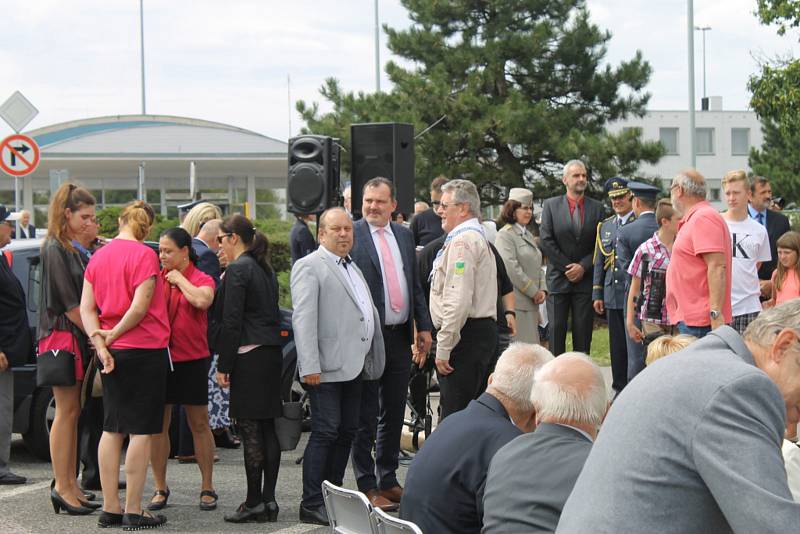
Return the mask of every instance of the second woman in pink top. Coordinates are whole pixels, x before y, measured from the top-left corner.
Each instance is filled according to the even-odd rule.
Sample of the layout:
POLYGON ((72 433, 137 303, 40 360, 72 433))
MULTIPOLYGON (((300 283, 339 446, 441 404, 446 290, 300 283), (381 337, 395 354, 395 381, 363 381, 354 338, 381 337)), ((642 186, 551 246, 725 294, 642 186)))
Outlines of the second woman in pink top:
POLYGON ((170 493, 166 481, 167 461, 170 449, 169 429, 172 405, 180 405, 184 407, 193 438, 195 454, 202 479, 202 488, 199 505, 201 510, 212 510, 216 508, 218 498, 212 483, 214 442, 209 422, 208 409, 208 375, 211 359, 207 338, 207 310, 213 302, 215 285, 212 278, 195 267, 197 257, 193 249, 191 236, 184 228, 176 227, 163 232, 159 242, 159 255, 163 269, 161 275, 163 280, 171 331, 169 346, 173 369, 168 375, 162 432, 153 437, 151 455, 155 485, 155 492, 148 507, 149 511, 165 508, 170 493))

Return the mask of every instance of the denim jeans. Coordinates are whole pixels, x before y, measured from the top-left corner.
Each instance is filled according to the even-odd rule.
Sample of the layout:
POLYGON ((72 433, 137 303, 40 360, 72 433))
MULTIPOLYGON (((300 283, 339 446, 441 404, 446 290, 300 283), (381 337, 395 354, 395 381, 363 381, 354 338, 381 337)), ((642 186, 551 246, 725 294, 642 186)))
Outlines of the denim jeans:
POLYGON ((303 506, 311 508, 323 505, 322 482, 326 480, 341 487, 350 452, 352 440, 358 428, 362 386, 362 380, 360 376, 350 381, 324 383, 308 387, 311 413, 311 434, 303 457, 303 506))
POLYGON ((682 321, 677 324, 678 330, 680 334, 689 335, 693 336, 699 339, 703 337, 711 331, 711 326, 688 326, 682 321))

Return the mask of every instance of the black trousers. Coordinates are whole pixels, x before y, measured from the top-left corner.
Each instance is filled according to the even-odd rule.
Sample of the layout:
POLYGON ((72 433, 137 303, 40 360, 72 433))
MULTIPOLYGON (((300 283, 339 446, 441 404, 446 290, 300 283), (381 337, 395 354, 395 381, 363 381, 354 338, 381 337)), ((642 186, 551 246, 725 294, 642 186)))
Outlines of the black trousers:
POLYGON ((480 318, 478 319, 468 319, 461 331, 461 339, 451 353, 449 362, 454 371, 447 375, 438 375, 440 387, 440 421, 451 414, 466 408, 470 401, 476 398, 484 391, 488 366, 494 355, 497 342, 497 322, 491 318, 480 318))
POLYGON ((548 295, 547 302, 550 331, 550 350, 556 357, 566 351, 566 336, 568 328, 568 321, 571 312, 573 350, 589 354, 591 342, 594 317, 594 311, 590 292, 574 292, 570 293, 552 293, 548 295))
POLYGON ((393 328, 384 327, 383 332, 386 360, 384 373, 379 380, 364 381, 362 387, 359 427, 352 445, 352 462, 358 489, 363 492, 374 489, 386 490, 399 485, 396 474, 407 394, 410 376, 411 341, 407 324, 393 328), (374 446, 375 458, 371 455, 374 446))
POLYGON ((311 433, 303 457, 303 488, 302 505, 311 508, 323 505, 322 482, 327 480, 338 486, 342 486, 344 475, 351 450, 351 443, 358 427, 362 380, 359 376, 351 381, 322 383, 308 388, 311 413, 311 433))
POLYGON ((620 309, 610 309, 606 308, 606 316, 608 324, 610 351, 612 374, 612 387, 616 392, 620 392, 627 385, 628 365, 628 359, 624 310, 620 309))
POLYGON ((94 397, 88 396, 79 419, 78 436, 79 451, 78 456, 83 466, 81 481, 82 487, 90 489, 100 489, 100 482, 98 456, 99 443, 103 430, 103 420, 104 414, 102 397, 94 397))

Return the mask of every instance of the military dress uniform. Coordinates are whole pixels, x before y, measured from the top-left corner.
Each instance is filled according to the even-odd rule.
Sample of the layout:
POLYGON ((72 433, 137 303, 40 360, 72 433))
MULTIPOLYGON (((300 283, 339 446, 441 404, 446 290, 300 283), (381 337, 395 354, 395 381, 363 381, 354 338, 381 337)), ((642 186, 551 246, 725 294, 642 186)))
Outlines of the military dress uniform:
POLYGON ((478 397, 485 387, 486 371, 497 342, 497 266, 478 219, 471 219, 459 225, 450 232, 434 263, 431 275, 430 310, 434 327, 437 332, 436 360, 449 360, 454 371, 447 375, 439 375, 441 418, 465 408, 470 401, 478 397))
MULTIPOLYGON (((598 224, 594 255, 592 301, 603 300, 608 325, 612 376, 612 388, 617 392, 621 391, 627 383, 627 372, 628 362, 624 313, 626 294, 626 277, 625 270, 615 252, 618 236, 618 229, 636 219, 633 212, 622 218, 615 213, 598 224)), ((605 188, 610 198, 629 194, 626 180, 619 178, 611 178, 606 183, 605 188)))

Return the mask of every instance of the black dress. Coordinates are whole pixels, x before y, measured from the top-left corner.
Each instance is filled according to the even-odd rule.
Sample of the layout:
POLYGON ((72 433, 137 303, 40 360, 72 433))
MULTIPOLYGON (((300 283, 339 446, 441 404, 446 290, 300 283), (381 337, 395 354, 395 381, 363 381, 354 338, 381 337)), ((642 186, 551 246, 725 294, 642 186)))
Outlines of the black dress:
POLYGON ((244 253, 227 267, 225 274, 217 290, 210 320, 211 324, 209 338, 219 356, 217 371, 230 374, 231 383, 230 404, 230 416, 239 419, 271 419, 282 415, 281 386, 282 357, 278 301, 278 285, 274 272, 267 273, 248 253, 244 253), (254 345, 254 349, 240 354, 238 350, 254 345))

